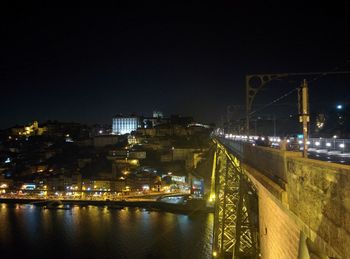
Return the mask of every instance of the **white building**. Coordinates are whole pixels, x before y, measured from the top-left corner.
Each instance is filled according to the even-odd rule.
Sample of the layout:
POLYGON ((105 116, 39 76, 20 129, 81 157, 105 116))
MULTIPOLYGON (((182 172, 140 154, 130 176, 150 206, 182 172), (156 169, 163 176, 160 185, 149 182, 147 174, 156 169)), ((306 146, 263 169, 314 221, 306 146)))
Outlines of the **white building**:
POLYGON ((112 125, 112 133, 115 134, 119 135, 128 134, 140 127, 140 121, 139 117, 135 116, 125 117, 127 116, 117 116, 113 118, 112 125))

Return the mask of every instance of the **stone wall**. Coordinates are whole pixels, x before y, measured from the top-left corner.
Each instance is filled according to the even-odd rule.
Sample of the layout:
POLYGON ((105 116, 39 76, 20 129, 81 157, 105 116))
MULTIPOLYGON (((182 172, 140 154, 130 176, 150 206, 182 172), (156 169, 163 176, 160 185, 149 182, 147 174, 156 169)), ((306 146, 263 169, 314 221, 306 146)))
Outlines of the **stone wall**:
POLYGON ((259 219, 261 255, 265 259, 287 259, 298 258, 299 242, 300 231, 298 226, 282 207, 280 207, 264 187, 260 186, 258 187, 259 203, 259 219))
POLYGON ((286 157, 287 169, 287 189, 289 209, 294 214, 304 223, 303 231, 313 243, 321 255, 333 256, 337 258, 350 258, 350 166, 347 166, 308 159, 286 157))

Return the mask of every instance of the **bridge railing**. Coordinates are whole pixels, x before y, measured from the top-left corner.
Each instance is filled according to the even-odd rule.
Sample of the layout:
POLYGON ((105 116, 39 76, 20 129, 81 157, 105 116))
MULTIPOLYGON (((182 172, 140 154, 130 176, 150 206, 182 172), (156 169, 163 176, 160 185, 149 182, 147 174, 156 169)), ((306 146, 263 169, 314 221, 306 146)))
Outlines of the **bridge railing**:
POLYGON ((219 141, 224 145, 235 155, 241 158, 244 163, 252 167, 265 175, 283 188, 285 187, 285 183, 287 183, 286 166, 286 157, 301 157, 301 153, 296 152, 284 151, 272 148, 258 146, 254 146, 250 143, 241 141, 234 141, 223 138, 219 138, 219 141))

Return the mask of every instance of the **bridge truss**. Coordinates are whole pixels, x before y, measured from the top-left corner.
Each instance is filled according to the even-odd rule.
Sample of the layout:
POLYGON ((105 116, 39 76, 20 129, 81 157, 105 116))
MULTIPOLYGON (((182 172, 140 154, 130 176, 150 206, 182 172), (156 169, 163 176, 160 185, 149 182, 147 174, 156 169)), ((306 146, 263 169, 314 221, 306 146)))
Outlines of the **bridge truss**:
POLYGON ((213 258, 259 258, 259 240, 258 199, 256 191, 253 185, 245 174, 241 166, 241 162, 238 158, 227 152, 226 148, 217 142, 217 148, 214 157, 212 182, 214 179, 215 199, 214 230, 213 251, 213 258))

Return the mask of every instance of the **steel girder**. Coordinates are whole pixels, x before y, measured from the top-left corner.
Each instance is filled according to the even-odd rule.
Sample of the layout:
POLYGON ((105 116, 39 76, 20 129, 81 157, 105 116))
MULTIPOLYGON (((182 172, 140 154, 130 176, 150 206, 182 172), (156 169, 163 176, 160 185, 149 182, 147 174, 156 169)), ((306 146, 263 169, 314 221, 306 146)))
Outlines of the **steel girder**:
POLYGON ((224 148, 218 145, 216 156, 215 194, 214 236, 213 249, 213 257, 226 258, 259 258, 258 220, 258 204, 257 195, 254 187, 242 170, 239 159, 229 154, 224 148))

